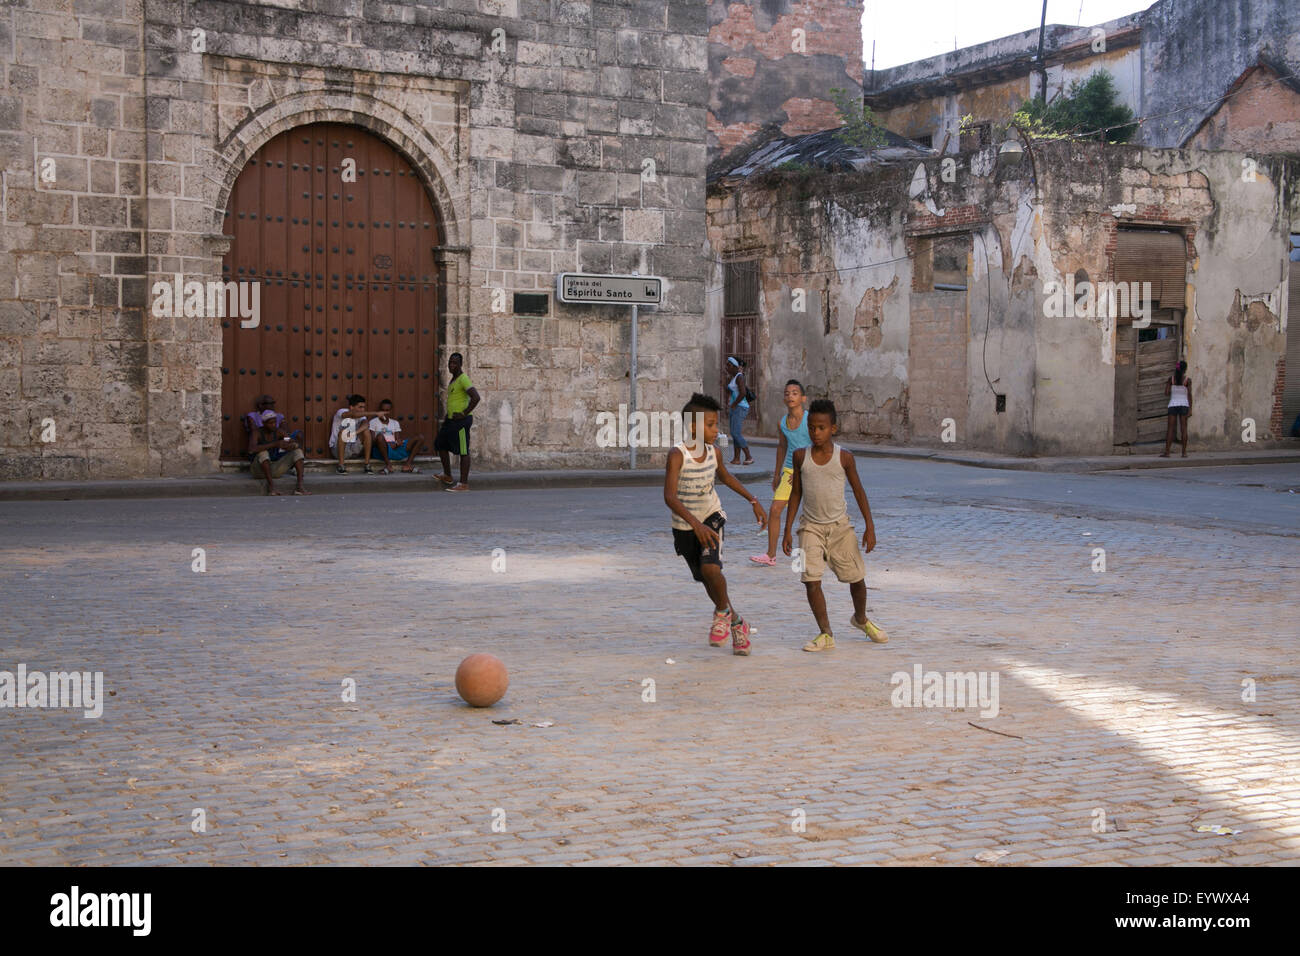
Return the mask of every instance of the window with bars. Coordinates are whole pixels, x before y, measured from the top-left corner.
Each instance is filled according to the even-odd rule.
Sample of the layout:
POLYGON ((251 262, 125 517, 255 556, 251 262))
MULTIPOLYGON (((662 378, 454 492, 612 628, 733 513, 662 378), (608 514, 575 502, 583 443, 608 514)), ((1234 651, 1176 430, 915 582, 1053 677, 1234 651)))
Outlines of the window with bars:
POLYGON ((758 292, 759 288, 758 259, 753 258, 741 260, 730 260, 725 263, 724 290, 724 315, 729 317, 733 316, 756 315, 758 311, 758 292))

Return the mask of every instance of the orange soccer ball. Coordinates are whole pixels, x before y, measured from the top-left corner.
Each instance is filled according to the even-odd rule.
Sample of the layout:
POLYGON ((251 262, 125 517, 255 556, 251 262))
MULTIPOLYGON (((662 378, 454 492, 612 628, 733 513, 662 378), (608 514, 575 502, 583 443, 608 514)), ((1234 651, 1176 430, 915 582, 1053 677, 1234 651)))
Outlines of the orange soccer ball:
POLYGON ((458 694, 470 705, 476 707, 488 707, 500 700, 506 692, 509 683, 505 665, 494 655, 483 653, 476 653, 465 658, 458 667, 455 677, 455 684, 458 694))

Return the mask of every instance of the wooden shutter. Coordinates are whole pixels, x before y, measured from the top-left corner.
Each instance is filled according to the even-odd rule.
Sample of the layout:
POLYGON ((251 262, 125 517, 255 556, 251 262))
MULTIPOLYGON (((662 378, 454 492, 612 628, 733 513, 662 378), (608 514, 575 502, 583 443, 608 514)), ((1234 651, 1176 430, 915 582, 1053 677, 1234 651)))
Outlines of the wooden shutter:
POLYGON ((1118 283, 1139 282, 1150 282, 1154 308, 1181 310, 1185 308, 1186 272, 1186 241, 1180 233, 1155 230, 1119 229, 1114 261, 1114 281, 1118 283))

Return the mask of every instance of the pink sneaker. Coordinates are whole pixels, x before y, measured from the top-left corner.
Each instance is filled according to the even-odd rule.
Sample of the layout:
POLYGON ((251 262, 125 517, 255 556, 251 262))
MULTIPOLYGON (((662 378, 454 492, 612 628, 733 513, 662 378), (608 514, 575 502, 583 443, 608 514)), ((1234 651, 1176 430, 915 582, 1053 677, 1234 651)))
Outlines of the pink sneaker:
POLYGON ((709 645, 713 647, 719 647, 723 646, 731 629, 732 616, 730 610, 723 612, 715 612, 709 636, 709 645))
POLYGON ((772 567, 776 566, 776 562, 774 558, 765 553, 761 553, 753 556, 749 559, 756 564, 772 567))
POLYGON ((742 620, 740 624, 731 628, 733 654, 740 656, 750 656, 752 646, 749 637, 751 629, 748 623, 742 620))

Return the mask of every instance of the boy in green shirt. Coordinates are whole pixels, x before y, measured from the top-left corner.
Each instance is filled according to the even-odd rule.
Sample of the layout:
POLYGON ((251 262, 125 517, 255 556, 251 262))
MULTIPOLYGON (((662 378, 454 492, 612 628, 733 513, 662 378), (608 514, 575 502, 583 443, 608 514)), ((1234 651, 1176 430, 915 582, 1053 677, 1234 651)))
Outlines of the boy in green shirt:
POLYGON ((479 394, 463 371, 463 356, 458 351, 449 357, 448 368, 451 379, 447 389, 446 406, 447 417, 435 437, 434 448, 439 454, 444 472, 437 478, 455 492, 468 490, 468 479, 470 468, 469 431, 473 423, 472 410, 482 401, 479 394), (451 473, 450 455, 454 452, 460 456, 460 482, 454 485, 451 473))

